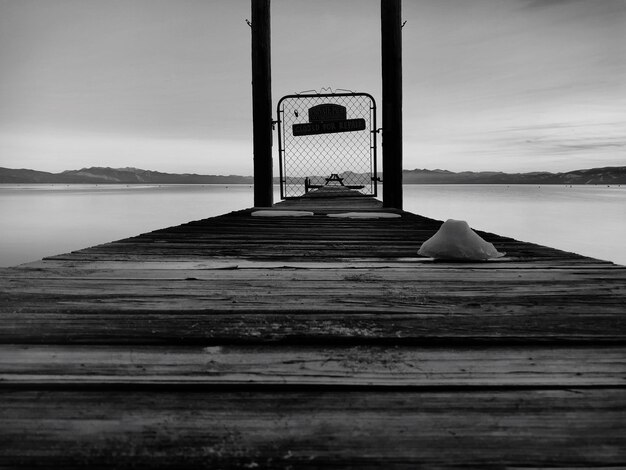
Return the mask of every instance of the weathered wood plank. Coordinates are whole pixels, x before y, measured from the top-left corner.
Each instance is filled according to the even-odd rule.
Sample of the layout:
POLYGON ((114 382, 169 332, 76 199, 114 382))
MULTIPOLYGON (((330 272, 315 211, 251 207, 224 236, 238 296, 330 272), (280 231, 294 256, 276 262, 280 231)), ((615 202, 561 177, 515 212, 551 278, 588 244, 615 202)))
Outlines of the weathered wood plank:
POLYGON ((302 280, 354 280, 358 277, 360 282, 374 282, 388 280, 400 280, 406 283, 419 283, 431 281, 478 284, 490 281, 524 283, 545 281, 564 283, 572 281, 591 284, 596 281, 607 280, 609 284, 621 285, 626 279, 626 267, 586 263, 582 265, 570 264, 514 262, 500 258, 489 262, 434 263, 424 258, 404 258, 386 261, 382 260, 364 261, 354 260, 286 262, 276 261, 252 260, 237 258, 218 258, 196 261, 75 261, 47 260, 26 264, 10 269, 0 269, 0 280, 36 279, 95 279, 104 278, 119 279, 128 276, 137 279, 185 278, 187 274, 193 274, 203 279, 256 279, 267 276, 277 279, 291 279, 295 276, 302 280))
POLYGON ((174 468, 206 467, 215 468, 329 468, 413 468, 424 466, 439 468, 619 467, 626 465, 626 435, 623 431, 626 420, 626 395, 623 389, 602 389, 467 391, 462 395, 447 391, 419 392, 367 390, 286 391, 249 389, 228 389, 168 390, 96 390, 56 391, 0 390, 0 465, 57 468, 76 466, 174 468))
POLYGON ((516 347, 436 347, 426 348, 403 346, 279 346, 216 346, 204 347, 72 346, 50 345, 42 346, 0 345, 0 385, 32 384, 39 387, 43 385, 118 384, 231 384, 340 385, 345 386, 358 385, 420 387, 537 387, 626 386, 626 346, 612 347, 553 347, 520 345, 516 347))
MULTIPOLYGON (((165 277, 154 276, 155 271, 132 272, 128 273, 124 270, 103 271, 93 276, 75 277, 77 273, 68 273, 64 276, 36 277, 16 276, 5 280, 6 292, 14 296, 36 290, 40 293, 70 293, 77 288, 87 292, 97 286, 102 293, 123 293, 136 290, 138 294, 149 295, 149 289, 178 288, 192 295, 195 290, 207 292, 214 290, 228 291, 228 284, 237 290, 241 282, 250 290, 274 287, 278 296, 282 289, 304 290, 309 289, 321 289, 332 295, 333 291, 350 288, 358 291, 369 288, 390 289, 394 286, 408 295, 428 294, 437 297, 492 294, 499 288, 508 288, 500 294, 506 298, 530 293, 547 296, 563 293, 584 294, 609 292, 619 297, 626 295, 626 272, 613 274, 571 270, 563 272, 553 270, 525 272, 521 270, 505 270, 501 272, 490 270, 465 270, 435 271, 425 270, 323 269, 270 269, 266 270, 238 269, 211 270, 190 270, 174 272, 158 272, 165 277), (551 287, 543 292, 536 292, 536 288, 549 281, 551 287), (434 290, 445 282, 451 291, 434 290), (125 283, 125 279, 133 279, 133 284, 125 283)), ((371 292, 372 299, 385 293, 371 292)), ((392 301, 394 292, 386 292, 392 301)), ((243 297, 250 294, 242 292, 243 297)))
MULTIPOLYGON (((189 254, 229 253, 240 253, 252 257, 259 257, 259 255, 273 252, 282 257, 288 256, 303 256, 303 253, 314 254, 318 256, 339 257, 347 257, 351 256, 364 258, 379 257, 414 257, 422 243, 418 241, 405 240, 396 242, 392 245, 372 245, 377 240, 362 240, 358 243, 341 240, 326 240, 322 238, 315 240, 283 239, 272 240, 239 240, 235 243, 228 240, 199 240, 195 243, 191 240, 186 239, 174 240, 161 240, 146 242, 133 241, 128 243, 120 242, 95 247, 84 250, 85 254, 112 254, 135 250, 146 254, 174 252, 183 251, 189 254), (372 251, 358 254, 366 247, 372 251), (280 254, 283 249, 288 251, 280 254)), ((562 258, 566 255, 550 249, 534 249, 532 255, 536 257, 545 257, 562 258)), ((522 258, 523 254, 514 247, 503 244, 496 244, 498 249, 507 250, 508 258, 522 258)))
POLYGON ((59 276, 42 277, 38 271, 31 271, 33 278, 27 276, 28 271, 21 270, 22 277, 5 277, 0 295, 0 311, 11 312, 18 308, 22 311, 57 312, 116 310, 122 311, 153 308, 163 310, 201 309, 206 311, 245 310, 280 312, 303 311, 318 312, 335 311, 405 313, 473 313, 479 316, 484 311, 506 313, 524 308, 530 313, 542 309, 565 307, 570 312, 586 308, 588 312, 621 314, 626 303, 626 268, 607 271, 593 269, 545 270, 505 270, 498 272, 489 269, 471 268, 425 269, 422 264, 418 269, 334 269, 215 270, 187 271, 171 277, 153 277, 154 271, 143 271, 145 277, 129 276, 122 270, 105 272, 106 276, 82 277, 59 276))
MULTIPOLYGON (((29 313, 102 314, 115 312, 124 313, 195 313, 207 315, 224 313, 241 314, 285 314, 314 316, 325 313, 350 315, 379 314, 382 320, 415 316, 418 322, 424 320, 420 315, 455 316, 454 320, 462 321, 459 316, 472 314, 479 330, 482 323, 500 315, 508 320, 514 316, 536 319, 536 315, 543 315, 548 326, 555 320, 576 322, 583 317, 595 318, 599 322, 613 318, 618 324, 624 321, 624 305, 619 298, 608 297, 596 303, 590 296, 593 292, 562 289, 549 293, 527 291, 511 292, 492 300, 493 293, 488 290, 482 293, 444 292, 411 291, 371 294, 366 287, 356 288, 348 293, 327 284, 314 283, 311 287, 288 286, 282 290, 269 286, 251 285, 247 290, 245 283, 238 283, 236 287, 246 289, 244 293, 224 283, 203 289, 165 283, 161 286, 133 281, 133 288, 125 289, 116 285, 114 289, 101 288, 96 284, 74 283, 72 287, 81 287, 79 292, 62 286, 43 292, 32 289, 24 289, 3 299, 3 319, 18 312, 24 320, 29 313), (326 297, 319 298, 310 289, 321 289, 326 297), (559 297, 569 296, 566 306, 559 297)), ((195 279, 181 282, 198 283, 195 279)), ((503 322, 496 321, 496 325, 503 326, 503 322)))
POLYGON ((198 272, 214 270, 253 269, 270 271, 277 269, 309 269, 313 270, 360 269, 393 269, 397 271, 419 269, 426 266, 435 277, 440 271, 465 274, 470 270, 520 270, 521 274, 535 271, 565 271, 575 273, 593 271, 598 278, 619 276, 624 267, 601 261, 595 263, 587 259, 519 261, 507 257, 494 259, 487 262, 468 262, 460 263, 433 261, 429 258, 411 258, 379 259, 347 258, 324 260, 297 261, 291 260, 255 260, 233 257, 212 257, 193 260, 160 259, 150 260, 91 260, 46 259, 17 266, 8 270, 0 268, 0 279, 52 277, 90 277, 105 276, 115 270, 127 276, 142 276, 141 271, 150 272, 146 277, 155 277, 178 276, 182 270, 198 272), (154 271, 162 271, 161 275, 154 271))
MULTIPOLYGON (((107 311, 105 301, 99 310, 95 304, 91 313, 48 313, 18 312, 2 314, 0 325, 0 343, 59 344, 71 343, 90 344, 199 344, 208 345, 287 342, 302 344, 310 343, 387 344, 416 344, 492 343, 509 344, 546 342, 587 343, 624 343, 626 336, 626 316, 621 313, 604 314, 591 312, 586 305, 574 312, 552 312, 541 305, 505 313, 484 311, 480 306, 457 314, 447 312, 415 314, 389 314, 384 311, 361 314, 356 313, 347 306, 344 310, 334 309, 324 314, 305 311, 281 314, 258 310, 254 313, 230 311, 226 312, 189 311, 179 310, 158 312, 164 308, 162 301, 142 304, 143 310, 121 312, 114 306, 107 311)), ((199 308, 193 301, 187 308, 199 308)))
MULTIPOLYGON (((382 253, 377 253, 373 256, 360 259, 359 255, 363 250, 324 252, 313 250, 302 250, 276 253, 266 249, 261 249, 250 255, 240 250, 230 249, 208 251, 196 250, 152 250, 146 253, 129 251, 105 253, 91 253, 84 251, 46 257, 45 260, 68 261, 82 261, 86 262, 103 261, 152 262, 186 262, 207 259, 238 258, 261 261, 280 261, 284 263, 313 261, 322 263, 326 260, 339 261, 345 260, 350 261, 361 259, 369 259, 381 262, 413 257, 415 252, 397 251, 382 253)), ((505 259, 499 260, 490 260, 485 264, 510 262, 540 263, 557 266, 598 265, 604 264, 608 266, 613 266, 611 262, 598 260, 589 261, 582 257, 560 255, 529 253, 522 256, 509 256, 505 259)), ((449 262, 439 261, 434 261, 430 258, 422 258, 426 262, 433 262, 439 264, 454 264, 449 262)))

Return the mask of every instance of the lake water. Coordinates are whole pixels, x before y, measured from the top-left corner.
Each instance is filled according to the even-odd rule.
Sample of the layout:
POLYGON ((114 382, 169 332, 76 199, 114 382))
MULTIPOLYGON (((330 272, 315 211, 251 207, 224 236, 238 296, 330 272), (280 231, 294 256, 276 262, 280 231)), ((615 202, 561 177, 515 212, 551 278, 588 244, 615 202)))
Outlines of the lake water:
MULTIPOLYGON (((162 228, 250 207, 253 203, 253 188, 246 185, 0 185, 0 217, 2 221, 0 244, 0 266, 10 266, 115 240, 162 228)), ((626 266, 626 187, 578 186, 482 185, 404 185, 404 210, 442 220, 452 218, 466 220, 474 228, 615 262, 626 266)), ((279 200, 277 186, 274 200, 279 200)))

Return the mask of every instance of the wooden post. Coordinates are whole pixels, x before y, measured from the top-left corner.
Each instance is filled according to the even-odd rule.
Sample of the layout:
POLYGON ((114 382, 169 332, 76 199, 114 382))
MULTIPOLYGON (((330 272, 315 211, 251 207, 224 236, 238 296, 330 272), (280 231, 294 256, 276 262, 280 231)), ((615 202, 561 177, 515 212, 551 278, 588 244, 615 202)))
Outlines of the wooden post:
POLYGON ((252 84, 253 118, 253 148, 254 170, 254 206, 259 207, 268 207, 273 205, 272 121, 271 72, 270 0, 251 0, 252 56, 252 84))
POLYGON ((382 121, 383 133, 382 140, 383 162, 383 207, 402 209, 403 204, 402 189, 402 71, 401 0, 381 0, 382 72, 382 121))

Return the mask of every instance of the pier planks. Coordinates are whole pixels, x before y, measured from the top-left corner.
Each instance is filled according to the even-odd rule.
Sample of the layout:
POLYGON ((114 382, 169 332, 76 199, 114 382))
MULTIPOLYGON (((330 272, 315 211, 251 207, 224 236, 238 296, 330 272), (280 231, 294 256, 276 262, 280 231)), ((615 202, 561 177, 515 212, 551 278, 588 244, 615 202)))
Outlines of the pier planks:
POLYGON ((507 468, 526 467, 575 468, 594 467, 615 468, 626 459, 626 438, 622 432, 626 414, 626 397, 621 389, 583 390, 468 390, 464 391, 366 390, 259 390, 251 387, 247 390, 98 390, 51 390, 43 394, 39 391, 0 390, 1 412, 6 424, 1 432, 4 445, 0 450, 0 459, 5 462, 38 462, 49 468, 135 468, 140 465, 150 468, 413 468, 507 468))
POLYGON ((278 204, 275 209, 312 210, 314 217, 253 218, 249 209, 166 229, 0 271, 0 467, 173 467, 322 468, 327 467, 390 468, 617 467, 626 465, 626 267, 482 232, 507 257, 484 263, 437 262, 416 256, 421 243, 434 234, 442 222, 399 211, 400 219, 334 219, 325 214, 346 211, 384 211, 377 200, 343 194, 330 197, 311 196, 278 204))

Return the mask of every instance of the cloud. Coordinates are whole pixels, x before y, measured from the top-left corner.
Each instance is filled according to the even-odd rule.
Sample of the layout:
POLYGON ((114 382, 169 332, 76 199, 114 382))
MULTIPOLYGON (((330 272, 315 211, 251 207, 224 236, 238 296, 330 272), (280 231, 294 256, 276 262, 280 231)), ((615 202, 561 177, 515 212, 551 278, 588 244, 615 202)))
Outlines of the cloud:
POLYGON ((55 172, 71 169, 94 166, 125 167, 134 167, 161 171, 215 174, 229 173, 247 175, 251 175, 253 162, 251 143, 247 141, 224 139, 201 140, 197 139, 175 139, 109 134, 48 131, 22 132, 0 133, 0 166, 12 168, 28 168, 55 172))
MULTIPOLYGON (((574 3, 580 3, 588 0, 521 0, 526 3, 526 8, 543 8, 557 6, 574 3)), ((599 3, 603 0, 595 0, 599 3)))
POLYGON ((613 14, 626 12, 626 3, 622 0, 536 0, 518 0, 524 3, 523 9, 543 9, 564 7, 568 7, 575 10, 579 10, 582 12, 602 14, 613 14))

